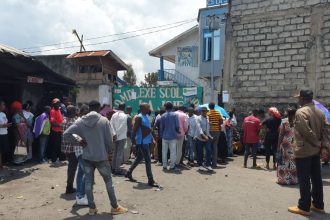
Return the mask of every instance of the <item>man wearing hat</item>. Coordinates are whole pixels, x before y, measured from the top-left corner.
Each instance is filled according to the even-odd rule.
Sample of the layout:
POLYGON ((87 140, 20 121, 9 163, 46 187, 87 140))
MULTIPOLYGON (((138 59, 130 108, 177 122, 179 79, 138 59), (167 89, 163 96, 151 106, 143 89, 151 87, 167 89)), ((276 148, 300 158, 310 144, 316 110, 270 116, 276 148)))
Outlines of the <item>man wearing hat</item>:
POLYGON ((59 157, 60 159, 61 149, 62 135, 62 131, 61 126, 63 122, 63 118, 62 114, 60 110, 60 101, 58 98, 54 98, 52 102, 53 106, 53 107, 50 112, 51 133, 50 136, 50 152, 52 163, 52 165, 57 166, 61 164, 57 160, 59 157))
POLYGON ((317 109, 313 103, 313 92, 310 90, 301 90, 298 96, 301 108, 296 112, 295 121, 295 144, 294 142, 295 149, 294 151, 296 160, 297 174, 299 182, 300 192, 300 198, 297 206, 288 208, 288 211, 293 213, 307 216, 310 215, 310 210, 320 213, 325 213, 324 208, 323 191, 322 176, 321 178, 320 153, 322 148, 328 146, 328 142, 326 132, 327 123, 324 115, 321 111, 317 109), (311 182, 312 184, 312 191, 311 188, 311 182))

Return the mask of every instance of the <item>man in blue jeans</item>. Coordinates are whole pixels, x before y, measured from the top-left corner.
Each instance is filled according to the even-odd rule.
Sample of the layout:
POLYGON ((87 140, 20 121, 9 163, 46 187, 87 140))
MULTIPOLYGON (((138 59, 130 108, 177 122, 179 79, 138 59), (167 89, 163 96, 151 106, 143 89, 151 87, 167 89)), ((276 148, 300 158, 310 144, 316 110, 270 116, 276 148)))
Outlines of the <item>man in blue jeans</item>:
POLYGON ((97 101, 91 101, 89 104, 90 113, 89 113, 78 120, 64 132, 64 137, 68 142, 77 143, 84 147, 82 156, 85 172, 85 191, 87 196, 89 209, 89 215, 93 215, 97 214, 98 210, 95 205, 93 193, 94 175, 95 169, 98 169, 105 183, 109 199, 111 203, 111 214, 119 214, 126 213, 128 209, 118 205, 112 181, 111 168, 108 158, 113 146, 110 122, 104 117, 99 114, 101 104, 97 101), (78 142, 74 135, 78 135, 82 139, 78 142))
POLYGON ((146 171, 148 179, 148 185, 155 187, 159 186, 154 180, 151 168, 150 143, 151 145, 153 138, 151 132, 151 124, 147 114, 150 110, 150 106, 146 103, 142 103, 139 107, 141 113, 136 117, 132 133, 132 144, 136 146, 137 156, 135 160, 127 172, 126 176, 132 183, 137 181, 132 177, 132 173, 139 164, 144 158, 145 161, 146 171))

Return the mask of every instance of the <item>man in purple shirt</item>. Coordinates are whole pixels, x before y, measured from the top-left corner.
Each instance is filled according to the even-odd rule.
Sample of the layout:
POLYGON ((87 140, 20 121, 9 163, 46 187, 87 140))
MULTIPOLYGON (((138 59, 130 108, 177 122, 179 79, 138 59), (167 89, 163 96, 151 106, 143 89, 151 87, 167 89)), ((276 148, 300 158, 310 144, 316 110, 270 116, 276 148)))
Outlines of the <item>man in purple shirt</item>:
POLYGON ((170 170, 177 171, 177 168, 175 167, 176 157, 176 143, 177 135, 180 134, 180 127, 178 117, 176 113, 172 111, 174 105, 170 102, 166 102, 164 106, 166 111, 161 117, 160 124, 160 135, 162 138, 162 154, 163 170, 167 170, 167 162, 168 162, 167 158, 168 150, 170 150, 170 159, 171 161, 170 166, 170 170))

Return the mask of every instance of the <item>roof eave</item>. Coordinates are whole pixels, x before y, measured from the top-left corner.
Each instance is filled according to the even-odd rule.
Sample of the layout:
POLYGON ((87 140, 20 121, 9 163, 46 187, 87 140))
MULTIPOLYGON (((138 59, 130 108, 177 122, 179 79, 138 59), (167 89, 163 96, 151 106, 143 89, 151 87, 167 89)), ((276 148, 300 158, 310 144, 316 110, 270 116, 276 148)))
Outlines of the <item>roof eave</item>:
POLYGON ((196 30, 198 30, 198 25, 195 25, 195 26, 189 29, 182 33, 171 39, 154 49, 149 52, 149 54, 150 56, 159 57, 161 53, 161 50, 166 47, 174 43, 181 38, 182 38, 192 33, 196 30))

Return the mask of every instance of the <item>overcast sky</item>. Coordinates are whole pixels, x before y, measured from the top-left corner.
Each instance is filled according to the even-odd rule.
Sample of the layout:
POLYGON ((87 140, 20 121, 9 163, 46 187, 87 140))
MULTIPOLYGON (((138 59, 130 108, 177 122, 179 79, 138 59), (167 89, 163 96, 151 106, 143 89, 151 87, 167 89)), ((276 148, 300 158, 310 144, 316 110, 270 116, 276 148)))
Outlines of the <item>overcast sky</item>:
MULTIPOLYGON (((1 17, 0 22, 0 43, 8 45, 19 49, 62 42, 75 41, 76 39, 72 33, 72 29, 76 29, 79 34, 84 34, 84 38, 89 38, 130 31, 167 24, 190 19, 197 18, 198 10, 206 5, 206 0, 92 0, 1 0, 0 13, 1 17)), ((197 24, 198 22, 194 21, 173 29, 131 39, 99 45, 86 46, 87 50, 109 49, 113 51, 127 63, 132 63, 140 81, 145 73, 155 71, 159 69, 159 59, 148 56, 148 52, 180 33, 197 24)), ((135 33, 123 36, 114 36, 95 40, 85 41, 85 44, 94 43, 113 40, 127 36, 153 31, 154 30, 148 30, 143 32, 135 33)), ((71 53, 76 51, 80 48, 70 48, 32 54, 56 54, 71 53)), ((71 44, 59 45, 40 48, 33 48, 25 51, 37 51, 41 49, 51 49, 66 46, 78 45, 78 43, 71 44)), ((172 65, 166 64, 167 68, 172 65)))

